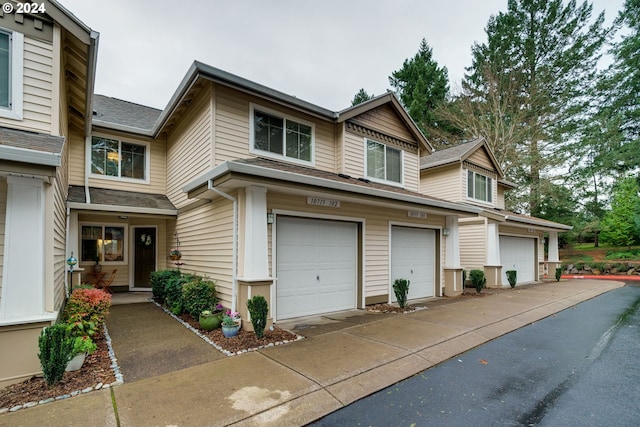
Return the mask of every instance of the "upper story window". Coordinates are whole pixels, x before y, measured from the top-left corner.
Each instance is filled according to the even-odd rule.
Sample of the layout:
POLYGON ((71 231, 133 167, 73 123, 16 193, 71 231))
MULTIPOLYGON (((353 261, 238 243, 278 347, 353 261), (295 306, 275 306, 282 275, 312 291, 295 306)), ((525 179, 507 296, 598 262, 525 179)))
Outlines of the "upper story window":
POLYGON ((467 186, 467 197, 490 203, 492 202, 492 178, 486 176, 468 169, 467 186))
POLYGON ((91 174, 106 177, 120 178, 146 181, 148 176, 148 164, 147 145, 130 143, 98 136, 93 136, 91 143, 91 174))
POLYGON ((23 109, 23 51, 24 37, 21 33, 0 29, 0 117, 5 117, 15 119, 22 119, 23 109))
POLYGON ((402 184, 402 151, 372 140, 366 139, 366 165, 367 177, 388 182, 402 184))
POLYGON ((314 128, 312 124, 301 120, 292 118, 264 109, 256 108, 252 108, 252 141, 251 152, 259 154, 266 154, 270 156, 307 163, 313 163, 314 128))

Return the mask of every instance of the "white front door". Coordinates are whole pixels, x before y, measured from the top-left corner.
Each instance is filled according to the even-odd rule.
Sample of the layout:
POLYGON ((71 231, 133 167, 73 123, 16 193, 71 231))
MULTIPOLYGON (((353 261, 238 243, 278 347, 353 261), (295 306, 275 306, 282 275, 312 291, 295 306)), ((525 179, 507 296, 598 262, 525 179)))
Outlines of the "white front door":
POLYGON ((536 281, 536 273, 537 266, 535 254, 536 243, 536 239, 530 238, 506 236, 500 236, 500 259, 502 266, 502 282, 503 286, 509 285, 506 274, 507 270, 517 270, 517 284, 536 281))
MULTIPOLYGON (((431 297, 435 296, 436 258, 435 230, 397 226, 392 226, 391 231, 391 285, 396 279, 401 278, 410 280, 408 299, 413 299, 431 297)), ((392 301, 396 301, 395 295, 391 287, 392 301)))
POLYGON ((276 236, 276 302, 277 320, 355 308, 356 304, 357 274, 357 223, 290 217, 278 217, 276 236))

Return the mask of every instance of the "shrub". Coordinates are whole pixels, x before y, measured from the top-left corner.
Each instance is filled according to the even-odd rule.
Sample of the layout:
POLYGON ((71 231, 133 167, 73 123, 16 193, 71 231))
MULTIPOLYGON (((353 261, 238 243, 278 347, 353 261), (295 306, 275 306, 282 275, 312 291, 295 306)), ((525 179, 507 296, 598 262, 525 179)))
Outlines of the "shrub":
POLYGON ((513 289, 516 285, 517 281, 517 271, 515 270, 507 270, 506 273, 507 278, 510 285, 513 289))
POLYGON ((46 383, 50 386, 54 385, 62 379, 67 365, 72 356, 73 346, 73 341, 69 340, 67 326, 63 324, 56 324, 43 329, 38 341, 39 347, 39 351, 38 355, 46 383))
POLYGON ((394 281, 393 285, 393 289, 398 303, 401 308, 405 308, 407 304, 407 298, 409 289, 410 281, 406 279, 399 278, 394 281))
POLYGON ((194 319, 198 319, 201 313, 206 310, 213 311, 215 308, 217 302, 214 282, 198 277, 183 285, 182 293, 183 309, 191 315, 194 319))
POLYGON ((166 297, 166 288, 168 284, 171 280, 180 276, 181 274, 179 270, 163 270, 151 272, 150 279, 152 290, 153 296, 158 299, 160 303, 163 303, 166 297))
POLYGON ((262 338, 266 327, 268 311, 268 304, 266 300, 263 296, 257 295, 247 301, 247 307, 250 314, 252 324, 257 338, 262 338))
POLYGON ((471 270, 469 274, 470 275, 470 279, 477 292, 479 293, 483 290, 482 289, 486 283, 486 279, 482 270, 471 270))
POLYGON ((637 254, 631 251, 624 251, 622 252, 608 252, 606 256, 605 255, 605 259, 610 260, 630 260, 635 259, 639 256, 637 254))
POLYGON ((165 303, 174 315, 181 315, 184 309, 183 300, 183 286, 195 278, 195 275, 185 274, 181 274, 178 276, 172 277, 169 281, 166 287, 165 303))
POLYGON ((555 277, 558 282, 560 281, 563 270, 563 268, 561 267, 557 268, 556 267, 555 273, 555 277))
POLYGON ((104 291, 99 289, 89 288, 77 288, 71 294, 65 308, 63 317, 69 325, 71 336, 94 335, 98 327, 104 323, 108 315, 111 302, 111 295, 104 291))
POLYGON ((97 350, 97 346, 89 336, 79 336, 74 338, 70 338, 71 341, 72 353, 71 352, 72 357, 78 354, 86 353, 91 354, 97 350))

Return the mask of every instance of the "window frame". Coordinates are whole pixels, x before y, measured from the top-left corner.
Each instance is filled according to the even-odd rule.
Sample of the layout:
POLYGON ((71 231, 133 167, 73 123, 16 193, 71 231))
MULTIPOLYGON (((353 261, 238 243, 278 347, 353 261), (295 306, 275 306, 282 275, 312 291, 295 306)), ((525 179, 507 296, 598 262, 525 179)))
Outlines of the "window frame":
POLYGON ((18 120, 23 120, 23 100, 24 46, 24 35, 21 33, 0 26, 0 32, 9 35, 9 86, 9 107, 0 106, 0 117, 18 120))
POLYGON ((250 135, 249 152, 254 155, 267 157, 308 166, 315 166, 315 123, 265 107, 251 103, 250 106, 249 129, 250 135), (282 154, 277 153, 260 149, 255 147, 255 111, 276 117, 283 120, 283 129, 282 154), (311 128, 311 134, 310 149, 311 153, 310 160, 305 160, 287 156, 286 136, 287 120, 295 123, 307 126, 311 128))
POLYGON ((467 176, 466 183, 467 189, 466 193, 467 199, 470 199, 479 202, 493 205, 494 201, 493 189, 494 181, 497 181, 492 177, 487 175, 476 171, 471 169, 467 169, 467 176), (483 177, 488 180, 487 191, 488 200, 477 198, 475 189, 476 185, 476 177, 483 177), (470 174, 473 174, 472 182, 473 184, 470 188, 469 183, 470 179, 469 178, 470 174))
POLYGON ((86 168, 88 176, 92 178, 140 184, 150 184, 150 143, 148 142, 127 140, 109 135, 100 133, 92 133, 87 142, 86 157, 86 168), (118 152, 119 156, 118 167, 118 176, 115 176, 96 174, 92 172, 92 151, 93 139, 94 137, 107 139, 118 142, 118 152), (122 172, 121 166, 122 152, 122 143, 145 147, 144 172, 144 179, 125 177, 121 176, 122 172))
POLYGON ((399 187, 404 187, 404 150, 383 143, 374 139, 364 137, 364 176, 371 181, 399 187), (376 177, 369 176, 368 171, 368 141, 381 145, 385 148, 384 155, 385 153, 384 162, 385 178, 381 179, 376 177), (399 158, 400 160, 400 181, 395 181, 387 179, 387 149, 398 151, 400 154, 399 158))
POLYGON ((82 264, 88 264, 95 263, 95 260, 91 259, 84 259, 83 246, 83 227, 101 227, 103 239, 104 241, 105 232, 106 228, 121 228, 123 231, 122 256, 122 260, 111 261, 105 260, 105 256, 104 243, 102 248, 98 248, 100 255, 100 259, 99 263, 102 265, 127 265, 128 263, 129 227, 123 223, 111 223, 89 222, 79 222, 78 249, 78 262, 82 264))

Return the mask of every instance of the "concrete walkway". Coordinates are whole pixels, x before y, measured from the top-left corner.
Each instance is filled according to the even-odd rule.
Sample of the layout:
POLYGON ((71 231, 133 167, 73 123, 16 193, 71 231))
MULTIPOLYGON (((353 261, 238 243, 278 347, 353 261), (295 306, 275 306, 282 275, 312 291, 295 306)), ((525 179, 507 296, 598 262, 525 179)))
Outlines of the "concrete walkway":
MULTIPOLYGON (((289 344, 233 357, 212 357, 216 359, 183 369, 130 382, 115 387, 57 402, 0 415, 0 426, 168 426, 301 426, 381 389, 490 340, 601 294, 622 286, 622 282, 595 280, 571 280, 500 290, 487 290, 491 295, 481 298, 436 299, 424 305, 428 308, 404 315, 370 315, 361 310, 278 325, 297 329, 306 339, 289 344)), ((152 337, 162 344, 165 326, 152 337)), ((157 351, 170 350, 171 344, 159 346, 157 351)), ((129 328, 141 327, 140 321, 134 321, 129 328)), ((152 358, 145 363, 154 363, 152 358)))

